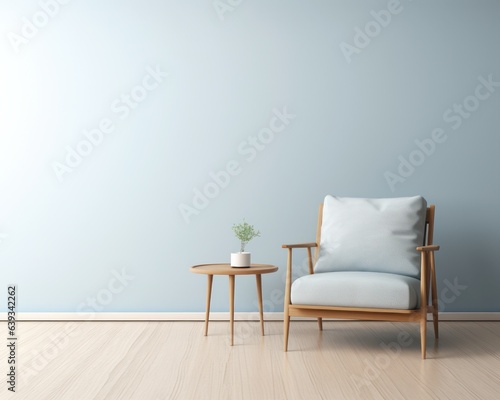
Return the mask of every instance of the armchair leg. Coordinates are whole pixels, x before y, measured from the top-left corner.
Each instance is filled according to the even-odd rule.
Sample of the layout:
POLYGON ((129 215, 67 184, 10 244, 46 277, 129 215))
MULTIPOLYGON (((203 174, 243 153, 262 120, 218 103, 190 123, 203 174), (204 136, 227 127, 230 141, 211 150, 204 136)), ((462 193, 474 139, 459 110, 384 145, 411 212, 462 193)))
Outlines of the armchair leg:
POLYGON ((434 333, 435 339, 438 339, 439 337, 438 316, 438 305, 437 298, 434 298, 434 291, 433 289, 432 297, 432 301, 433 305, 432 309, 433 323, 434 333))
POLYGON ((420 321, 420 327, 421 345, 421 349, 422 359, 426 359, 426 335, 427 331, 426 318, 427 317, 426 313, 423 313, 423 315, 420 321))
POLYGON ((433 321, 434 331, 435 339, 438 339, 439 337, 438 317, 438 315, 437 310, 436 310, 434 311, 433 312, 433 321))
POLYGON ((434 256, 432 253, 430 261, 432 274, 432 281, 431 294, 433 310, 432 315, 433 313, 433 322, 435 339, 439 339, 438 318, 438 304, 437 293, 436 278, 434 260, 434 256))
POLYGON ((323 329, 322 318, 317 318, 319 330, 322 331, 323 329))
POLYGON ((287 268, 286 279, 285 293, 284 304, 284 352, 287 352, 288 346, 290 319, 289 306, 291 303, 291 295, 292 273, 292 248, 288 248, 287 268))
POLYGON ((290 323, 290 319, 288 311, 288 310, 287 306, 285 309, 284 324, 284 352, 287 352, 288 347, 289 329, 290 323))

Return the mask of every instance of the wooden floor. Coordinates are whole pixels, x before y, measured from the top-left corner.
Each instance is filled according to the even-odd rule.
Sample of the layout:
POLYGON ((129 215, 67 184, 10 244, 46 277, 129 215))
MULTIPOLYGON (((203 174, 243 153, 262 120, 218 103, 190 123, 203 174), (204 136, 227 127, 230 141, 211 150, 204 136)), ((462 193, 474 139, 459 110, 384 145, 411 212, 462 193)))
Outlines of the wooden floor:
MULTIPOLYGON (((379 322, 324 321, 324 332, 319 332, 315 322, 292 321, 288 354, 283 352, 282 322, 266 322, 266 336, 260 336, 259 323, 252 321, 235 322, 235 346, 229 347, 228 322, 211 322, 208 337, 203 336, 204 323, 198 322, 18 322, 18 367, 20 371, 15 395, 9 393, 3 382, 0 399, 32 400, 139 399, 143 400, 186 399, 256 399, 261 400, 294 399, 494 399, 500 399, 500 322, 442 322, 440 343, 435 346, 432 333, 428 332, 428 360, 420 359, 418 324, 379 322)), ((6 371, 7 363, 2 353, 2 371, 6 371)))

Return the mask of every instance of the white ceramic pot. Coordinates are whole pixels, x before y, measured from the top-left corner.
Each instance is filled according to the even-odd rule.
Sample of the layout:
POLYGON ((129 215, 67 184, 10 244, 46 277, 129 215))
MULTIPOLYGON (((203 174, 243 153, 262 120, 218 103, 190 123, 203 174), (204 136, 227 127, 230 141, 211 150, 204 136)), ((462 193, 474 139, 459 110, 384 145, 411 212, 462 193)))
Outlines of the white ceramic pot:
POLYGON ((240 268, 250 267, 251 263, 251 253, 249 252, 240 252, 236 253, 231 253, 231 267, 240 268))

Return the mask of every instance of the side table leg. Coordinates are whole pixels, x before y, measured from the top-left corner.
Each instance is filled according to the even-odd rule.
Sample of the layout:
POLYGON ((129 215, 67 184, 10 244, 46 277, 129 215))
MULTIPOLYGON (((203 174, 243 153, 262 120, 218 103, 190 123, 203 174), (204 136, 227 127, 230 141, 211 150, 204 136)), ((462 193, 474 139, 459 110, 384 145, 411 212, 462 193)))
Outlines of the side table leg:
POLYGON ((230 328, 231 340, 230 345, 233 346, 234 342, 234 302, 235 280, 235 275, 229 275, 229 285, 230 307, 230 328))
POLYGON ((261 331, 261 335, 264 336, 264 328, 263 311, 262 290, 261 278, 261 274, 256 274, 257 293, 258 297, 259 312, 260 318, 261 331))
POLYGON ((210 309, 211 295, 212 287, 213 275, 207 275, 208 280, 207 291, 206 304, 205 325, 205 332, 204 336, 208 336, 208 329, 209 317, 210 309))

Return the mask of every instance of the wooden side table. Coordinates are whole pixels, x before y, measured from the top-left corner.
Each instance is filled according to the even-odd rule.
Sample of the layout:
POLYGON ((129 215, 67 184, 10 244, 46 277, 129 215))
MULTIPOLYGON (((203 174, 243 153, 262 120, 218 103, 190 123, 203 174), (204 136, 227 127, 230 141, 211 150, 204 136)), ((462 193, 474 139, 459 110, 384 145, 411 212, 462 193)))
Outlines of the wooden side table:
POLYGON ((205 337, 208 333, 208 327, 213 275, 229 275, 230 317, 231 347, 234 342, 234 303, 235 275, 256 275, 256 280, 261 330, 261 334, 264 335, 263 309, 262 296, 262 291, 261 274, 277 272, 278 267, 266 264, 252 264, 247 268, 234 268, 227 264, 222 263, 218 264, 208 264, 196 265, 190 268, 190 272, 207 275, 208 281, 206 299, 205 330, 205 337))

